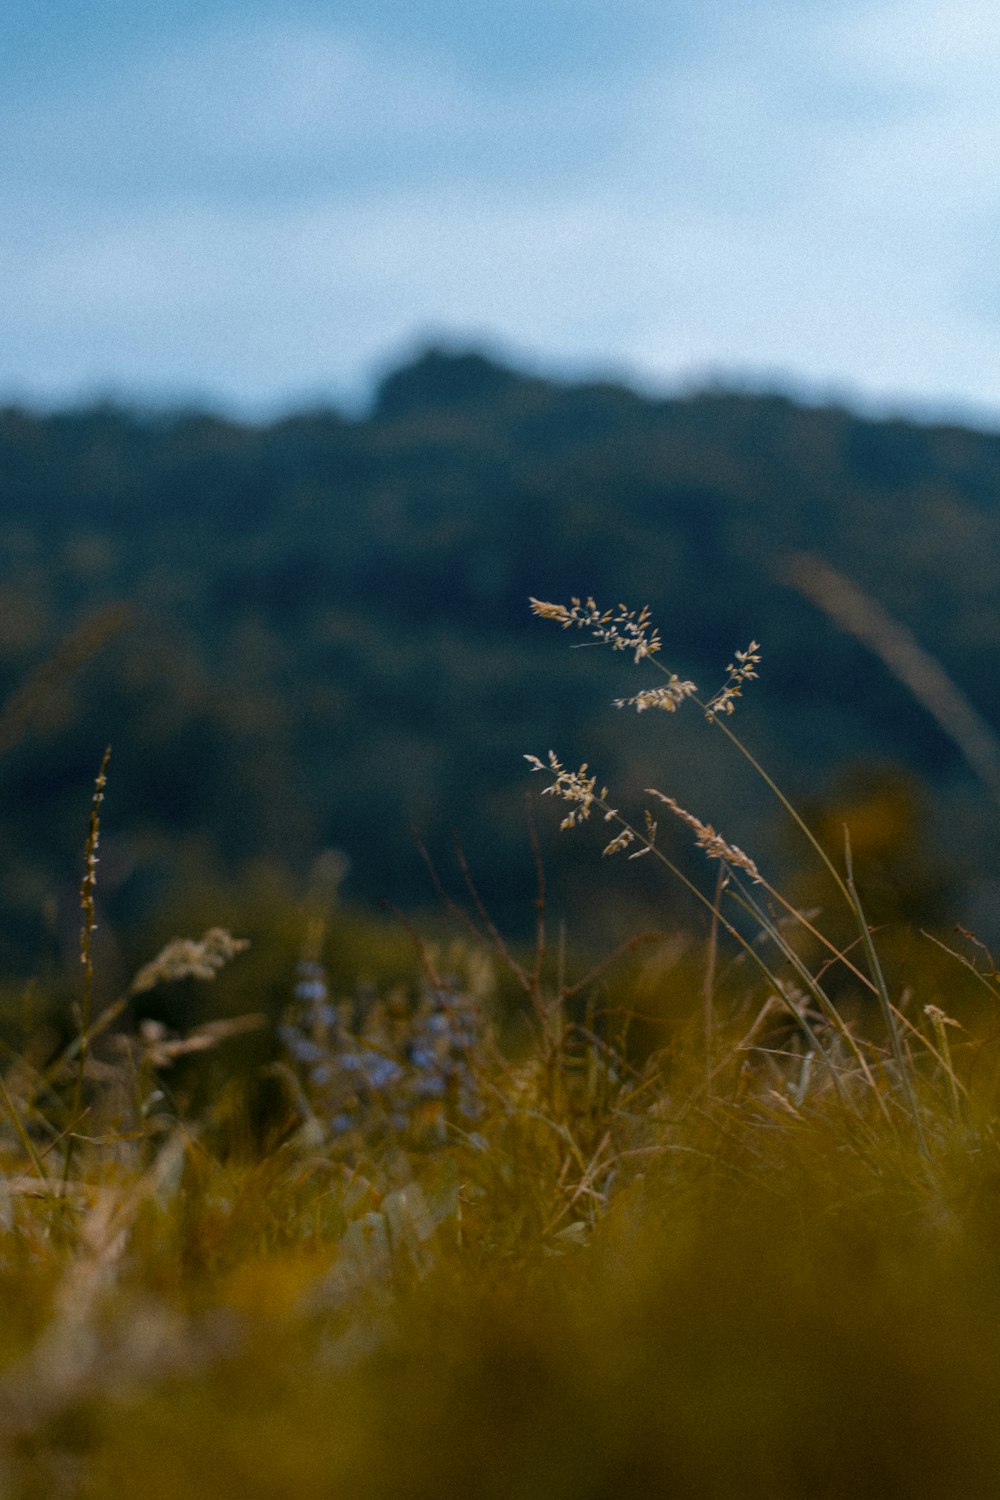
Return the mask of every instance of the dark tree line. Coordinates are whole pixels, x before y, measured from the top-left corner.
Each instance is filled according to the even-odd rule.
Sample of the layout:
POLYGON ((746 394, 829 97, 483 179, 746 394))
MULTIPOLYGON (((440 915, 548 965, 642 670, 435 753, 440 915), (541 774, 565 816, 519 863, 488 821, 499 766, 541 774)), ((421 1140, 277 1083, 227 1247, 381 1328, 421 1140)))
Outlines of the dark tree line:
MULTIPOLYGON (((527 595, 651 604, 664 636, 664 659, 711 688, 751 636, 764 643, 762 678, 744 712, 745 731, 799 798, 816 805, 837 793, 839 768, 928 785, 941 814, 927 835, 956 875, 998 876, 992 825, 951 742, 882 667, 782 581, 786 555, 806 550, 840 568, 934 651, 988 719, 1000 724, 996 587, 1000 557, 1000 436, 955 428, 863 420, 847 411, 719 392, 655 401, 610 384, 567 385, 527 377, 478 355, 430 352, 387 378, 363 419, 324 409, 253 427, 197 412, 149 414, 105 406, 44 416, 12 408, 0 413, 0 799, 5 855, 0 876, 0 925, 13 967, 28 969, 66 923, 92 780, 106 742, 115 744, 107 811, 107 890, 126 920, 142 921, 173 886, 237 889, 264 866, 301 880, 321 849, 335 845, 351 858, 347 890, 356 901, 427 905, 432 895, 409 833, 414 825, 444 865, 457 829, 499 914, 516 924, 530 919, 530 860, 523 826, 524 752, 555 748, 625 788, 668 782, 702 814, 781 861, 787 853, 755 790, 732 772, 701 723, 616 715, 608 700, 644 682, 626 658, 568 649, 569 638, 528 615, 527 595)), ((609 877, 589 839, 545 837, 555 884, 587 919, 607 910, 609 877)), ((624 872, 621 902, 642 907, 644 883, 624 872)))

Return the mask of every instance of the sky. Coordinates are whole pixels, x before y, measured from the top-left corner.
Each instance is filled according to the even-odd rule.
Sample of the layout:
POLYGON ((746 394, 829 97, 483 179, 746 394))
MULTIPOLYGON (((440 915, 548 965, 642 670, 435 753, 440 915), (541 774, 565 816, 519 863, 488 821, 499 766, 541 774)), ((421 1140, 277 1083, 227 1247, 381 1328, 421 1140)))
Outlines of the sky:
POLYGON ((720 383, 921 416, 954 416, 1000 428, 1000 9, 995 0, 467 0, 47 0, 7 0, 0 57, 0 398, 49 407, 109 396, 138 402, 198 402, 253 417, 325 401, 363 406, 375 380, 428 344, 484 349, 520 366, 553 376, 619 378, 656 393, 720 383))

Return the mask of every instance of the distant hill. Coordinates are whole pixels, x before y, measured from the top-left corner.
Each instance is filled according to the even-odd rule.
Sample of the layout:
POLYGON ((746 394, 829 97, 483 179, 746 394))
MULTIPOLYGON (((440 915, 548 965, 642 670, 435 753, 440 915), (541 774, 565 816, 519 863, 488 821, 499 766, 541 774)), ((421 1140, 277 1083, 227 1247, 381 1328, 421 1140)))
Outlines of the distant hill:
MULTIPOLYGON (((881 664, 781 581, 789 552, 816 553, 854 580, 940 659, 987 719, 1000 726, 1000 436, 948 426, 866 421, 846 410, 719 392, 658 401, 609 383, 569 384, 531 378, 483 357, 432 350, 386 378, 364 418, 319 409, 255 427, 196 412, 151 415, 104 406, 43 416, 14 408, 0 412, 0 813, 4 835, 0 919, 12 965, 27 971, 68 937, 90 787, 105 744, 113 742, 102 888, 119 921, 144 920, 178 890, 233 890, 243 880, 301 881, 322 848, 335 845, 350 856, 349 895, 412 907, 434 900, 409 831, 417 827, 444 869, 456 829, 499 916, 529 924, 531 862, 523 826, 524 752, 556 748, 567 762, 587 759, 615 786, 661 785, 780 864, 788 852, 754 791, 695 717, 622 716, 608 700, 646 681, 626 657, 569 649, 571 638, 528 615, 527 595, 650 603, 664 636, 664 660, 712 689, 736 649, 756 637, 765 647, 761 678, 742 710, 743 729, 770 765, 809 806, 892 784, 914 810, 930 788, 924 836, 964 911, 982 909, 1000 872, 996 819, 950 741, 881 664), (836 778, 853 765, 854 791, 836 778)), ((602 868, 585 833, 554 837, 549 809, 541 820, 557 901, 594 922, 613 907, 600 883, 608 880, 645 921, 654 909, 648 872, 602 868)))

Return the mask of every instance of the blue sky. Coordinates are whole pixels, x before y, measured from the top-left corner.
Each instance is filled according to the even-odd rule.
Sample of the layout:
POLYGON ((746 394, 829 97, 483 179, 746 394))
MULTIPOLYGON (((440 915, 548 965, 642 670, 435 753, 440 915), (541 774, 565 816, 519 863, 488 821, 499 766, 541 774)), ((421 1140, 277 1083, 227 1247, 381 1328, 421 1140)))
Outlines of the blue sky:
POLYGON ((177 0, 169 5, 132 0, 7 0, 0 66, 0 396, 51 404, 107 393, 135 399, 198 399, 252 415, 323 399, 358 401, 379 373, 428 341, 486 347, 545 373, 619 374, 649 389, 669 390, 711 380, 850 400, 869 409, 956 414, 1000 426, 1000 7, 992 0, 498 0, 339 0, 177 0))

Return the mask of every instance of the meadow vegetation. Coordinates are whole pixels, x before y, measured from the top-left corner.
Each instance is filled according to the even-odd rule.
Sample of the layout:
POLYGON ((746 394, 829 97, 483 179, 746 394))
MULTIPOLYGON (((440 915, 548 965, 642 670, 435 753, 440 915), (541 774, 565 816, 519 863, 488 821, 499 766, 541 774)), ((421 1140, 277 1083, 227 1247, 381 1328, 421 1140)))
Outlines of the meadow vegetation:
POLYGON ((534 944, 508 942, 459 854, 464 900, 443 897, 451 927, 429 935, 403 918, 360 941, 337 907, 338 868, 328 859, 267 959, 222 925, 167 942, 111 1000, 102 995, 96 939, 102 820, 114 795, 114 755, 101 763, 84 839, 79 986, 69 1027, 27 993, 6 1009, 0 1103, 0 1496, 21 1497, 419 1497, 463 1495, 529 1500, 619 1497, 992 1497, 1000 1474, 1000 1248, 1000 1040, 997 965, 973 933, 919 935, 911 944, 869 920, 849 838, 825 845, 738 734, 740 703, 762 664, 756 641, 737 653, 710 693, 663 664, 662 641, 649 613, 533 600, 535 614, 656 674, 617 701, 624 712, 695 715, 752 773, 793 829, 820 899, 808 907, 785 896, 759 862, 661 784, 632 813, 586 764, 571 770, 549 746, 524 747, 542 795, 528 824, 534 864, 534 944), (625 862, 688 889, 701 936, 642 931, 595 963, 552 925, 544 853, 553 838, 590 841, 610 890, 625 862), (205 1019, 170 1025, 170 996, 183 990, 205 1019), (704 860, 700 878, 684 857, 685 842, 704 860))

